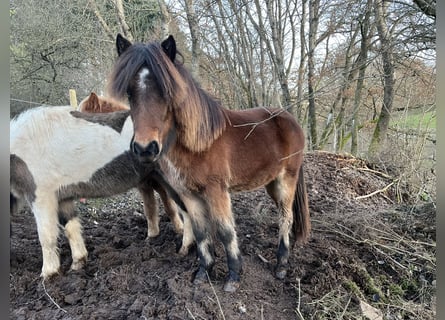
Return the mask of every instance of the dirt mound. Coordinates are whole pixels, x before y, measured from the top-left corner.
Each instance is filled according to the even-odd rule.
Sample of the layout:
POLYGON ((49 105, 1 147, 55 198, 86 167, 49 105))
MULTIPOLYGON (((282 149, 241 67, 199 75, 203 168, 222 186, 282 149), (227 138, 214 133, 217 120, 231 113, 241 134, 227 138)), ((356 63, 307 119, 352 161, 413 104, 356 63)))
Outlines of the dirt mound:
POLYGON ((211 278, 211 283, 196 287, 190 282, 197 265, 196 252, 192 251, 187 257, 181 258, 175 253, 181 240, 161 210, 161 235, 154 239, 146 240, 146 224, 140 199, 134 190, 108 199, 88 200, 87 204, 78 204, 83 222, 89 261, 83 270, 76 272, 68 271, 71 262, 69 246, 64 236, 59 239, 62 273, 49 281, 42 282, 39 277, 42 261, 34 218, 29 209, 11 218, 10 265, 10 318, 15 319, 299 319, 338 319, 342 314, 345 319, 361 319, 363 315, 384 315, 386 319, 435 319, 435 219, 436 209, 433 203, 415 205, 404 203, 409 197, 388 173, 373 166, 360 159, 323 152, 306 154, 304 167, 312 217, 312 236, 308 245, 294 248, 290 260, 291 268, 286 279, 281 281, 274 278, 273 271, 278 234, 278 216, 275 207, 263 190, 233 195, 232 202, 243 261, 243 270, 241 288, 234 294, 223 293, 222 286, 226 270, 225 256, 221 245, 217 244, 217 259, 211 278))

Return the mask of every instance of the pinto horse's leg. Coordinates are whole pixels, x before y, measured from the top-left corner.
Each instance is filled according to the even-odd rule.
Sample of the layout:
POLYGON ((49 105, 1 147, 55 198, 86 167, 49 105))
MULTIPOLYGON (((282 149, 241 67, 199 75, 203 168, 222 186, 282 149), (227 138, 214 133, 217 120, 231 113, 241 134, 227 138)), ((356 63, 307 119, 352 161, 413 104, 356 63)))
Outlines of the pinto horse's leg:
POLYGON ((147 233, 147 238, 150 238, 158 236, 160 231, 159 228, 159 215, 158 211, 157 202, 154 195, 154 190, 151 182, 147 182, 140 186, 138 188, 143 200, 144 213, 146 217, 148 226, 147 233))
POLYGON ((179 211, 177 206, 175 202, 168 195, 165 190, 161 187, 156 187, 155 189, 159 194, 162 201, 164 205, 164 208, 166 213, 173 225, 175 229, 178 234, 183 234, 183 222, 179 214, 179 211))
POLYGON ((37 227, 38 235, 42 250, 42 255, 43 263, 41 275, 44 279, 46 279, 59 272, 60 262, 57 245, 57 239, 59 234, 58 215, 57 216, 58 208, 58 203, 56 193, 50 193, 50 192, 43 194, 37 191, 35 200, 31 205, 32 211, 35 217, 37 227))
POLYGON ((82 236, 82 226, 79 217, 75 214, 74 202, 70 200, 59 202, 59 219, 60 223, 64 226, 65 230, 65 234, 69 242, 70 248, 71 248, 72 258, 71 270, 78 270, 82 268, 87 260, 88 253, 85 244, 84 240, 82 236))
POLYGON ((192 245, 195 240, 193 232, 193 228, 190 217, 188 214, 184 214, 183 217, 184 220, 183 225, 183 234, 182 245, 178 253, 181 256, 185 256, 188 254, 190 246, 192 245))
POLYGON ((289 257, 290 237, 289 237, 293 223, 293 215, 292 206, 295 194, 297 176, 288 174, 281 174, 274 180, 265 187, 268 193, 277 205, 280 214, 279 221, 279 235, 277 255, 277 262, 275 272, 275 276, 279 279, 284 279, 286 275, 289 264, 289 257))

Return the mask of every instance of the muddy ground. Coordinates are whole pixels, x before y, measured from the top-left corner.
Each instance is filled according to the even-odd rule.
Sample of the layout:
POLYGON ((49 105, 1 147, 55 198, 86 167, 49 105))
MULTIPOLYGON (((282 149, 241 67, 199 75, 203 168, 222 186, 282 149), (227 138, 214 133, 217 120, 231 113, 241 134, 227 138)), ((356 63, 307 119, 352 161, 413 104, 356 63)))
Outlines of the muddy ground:
POLYGON ((190 282, 197 265, 196 250, 182 258, 175 253, 181 239, 161 209, 161 235, 154 239, 146 240, 146 225, 140 198, 134 190, 108 199, 88 199, 86 204, 77 203, 82 218, 89 259, 83 271, 68 271, 71 261, 69 245, 63 235, 59 241, 62 270, 61 274, 43 283, 39 277, 42 260, 34 219, 30 211, 26 210, 11 218, 10 257, 10 319, 309 319, 435 319, 436 294, 435 225, 435 203, 413 201, 409 187, 392 178, 394 173, 371 165, 360 159, 322 152, 306 154, 305 176, 308 189, 312 219, 312 237, 307 245, 294 247, 290 260, 291 268, 284 282, 273 277, 278 230, 276 209, 263 190, 233 195, 232 203, 236 218, 238 236, 244 264, 240 290, 232 294, 223 292, 222 287, 226 269, 225 256, 221 245, 217 244, 217 260, 211 278, 211 283, 196 287, 190 282))

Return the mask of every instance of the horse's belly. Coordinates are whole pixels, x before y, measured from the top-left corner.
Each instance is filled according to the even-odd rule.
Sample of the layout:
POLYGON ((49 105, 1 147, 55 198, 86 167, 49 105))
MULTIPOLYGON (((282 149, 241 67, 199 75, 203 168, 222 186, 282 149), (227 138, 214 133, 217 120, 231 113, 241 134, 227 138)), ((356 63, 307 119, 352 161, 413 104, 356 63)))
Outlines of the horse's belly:
POLYGON ((231 181, 229 187, 229 191, 232 192, 251 191, 262 187, 266 185, 276 178, 279 174, 281 170, 280 166, 270 166, 266 168, 254 168, 254 170, 244 170, 234 175, 232 172, 231 181))

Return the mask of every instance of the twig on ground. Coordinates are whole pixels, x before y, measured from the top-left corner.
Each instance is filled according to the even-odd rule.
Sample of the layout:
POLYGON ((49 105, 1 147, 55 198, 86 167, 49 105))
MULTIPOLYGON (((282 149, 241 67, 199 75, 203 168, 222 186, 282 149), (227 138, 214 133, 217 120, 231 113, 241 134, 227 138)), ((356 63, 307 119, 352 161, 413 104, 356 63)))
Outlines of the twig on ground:
POLYGON ((365 167, 363 168, 355 168, 356 170, 370 172, 388 179, 393 179, 393 177, 389 176, 389 175, 379 171, 373 170, 365 167))
POLYGON ((210 285, 217 301, 218 306, 223 319, 225 320, 225 316, 221 306, 220 301, 211 281, 209 275, 206 270, 206 274, 210 285))
POLYGON ((59 309, 65 313, 67 313, 67 311, 65 309, 61 308, 59 304, 57 304, 55 300, 51 297, 47 291, 44 283, 44 279, 43 278, 42 283, 43 289, 45 293, 52 303, 59 309))
POLYGON ((304 320, 304 318, 302 314, 300 309, 301 301, 301 287, 300 278, 296 278, 296 280, 298 284, 297 290, 298 298, 297 303, 297 307, 295 311, 297 314, 300 320, 304 320))
POLYGON ((194 320, 196 319, 193 315, 192 313, 188 308, 187 306, 186 309, 188 313, 192 318, 194 320))
POLYGON ((260 254, 257 254, 261 261, 265 263, 269 263, 269 261, 260 254))

